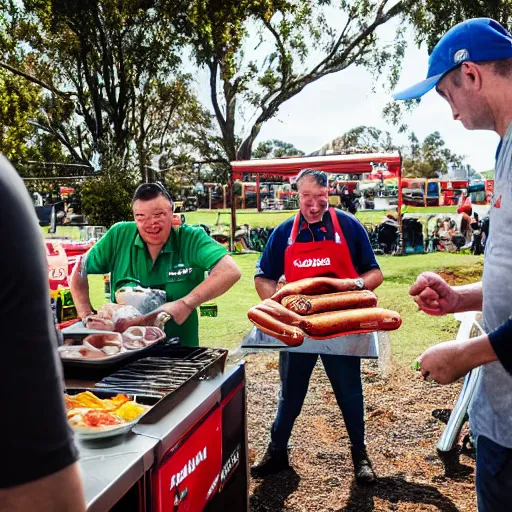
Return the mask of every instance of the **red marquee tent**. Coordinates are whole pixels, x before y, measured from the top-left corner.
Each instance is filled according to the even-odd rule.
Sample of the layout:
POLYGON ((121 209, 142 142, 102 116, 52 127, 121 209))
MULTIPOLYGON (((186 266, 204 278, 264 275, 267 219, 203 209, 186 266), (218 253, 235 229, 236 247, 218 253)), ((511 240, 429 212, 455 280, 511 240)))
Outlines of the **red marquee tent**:
MULTIPOLYGON (((233 194, 233 181, 242 178, 243 173, 256 174, 257 203, 259 204, 259 181, 260 175, 295 176, 304 168, 314 168, 332 174, 356 174, 371 173, 376 166, 386 165, 388 171, 398 178, 398 209, 400 213, 402 204, 401 177, 401 154, 397 153, 377 153, 323 156, 311 157, 295 157, 275 159, 237 161, 231 162, 232 173, 230 186, 231 202, 231 249, 233 249, 233 243, 236 226, 236 205, 233 194)), ((399 229, 401 234, 401 218, 399 214, 399 229)))

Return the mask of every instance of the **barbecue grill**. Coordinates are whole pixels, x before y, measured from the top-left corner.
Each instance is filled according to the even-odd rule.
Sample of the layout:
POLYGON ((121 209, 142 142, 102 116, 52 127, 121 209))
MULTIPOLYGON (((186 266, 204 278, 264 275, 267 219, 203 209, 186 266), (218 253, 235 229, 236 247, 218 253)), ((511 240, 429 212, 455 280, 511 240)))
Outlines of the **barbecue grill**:
POLYGON ((131 357, 105 367, 63 361, 66 387, 70 390, 80 388, 154 397, 154 405, 133 428, 131 432, 121 437, 92 441, 78 441, 89 511, 120 510, 124 511, 186 512, 227 510, 238 511, 248 510, 248 483, 245 393, 245 364, 226 366, 227 351, 219 349, 178 347, 170 345, 157 345, 131 357))

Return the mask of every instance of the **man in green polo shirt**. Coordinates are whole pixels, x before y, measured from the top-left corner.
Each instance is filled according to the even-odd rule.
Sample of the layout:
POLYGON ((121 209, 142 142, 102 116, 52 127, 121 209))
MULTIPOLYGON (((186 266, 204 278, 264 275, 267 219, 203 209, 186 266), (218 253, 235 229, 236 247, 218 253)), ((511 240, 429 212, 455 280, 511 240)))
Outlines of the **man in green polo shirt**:
POLYGON ((83 318, 93 313, 89 295, 88 274, 102 274, 111 273, 111 299, 115 303, 115 291, 128 283, 139 284, 145 287, 165 290, 168 302, 161 308, 171 316, 165 327, 168 338, 178 338, 181 345, 198 346, 198 319, 196 307, 225 293, 241 276, 240 270, 225 248, 207 235, 202 228, 183 225, 177 229, 172 228, 173 202, 164 188, 157 184, 149 183, 139 186, 135 192, 132 201, 134 222, 123 222, 116 224, 86 253, 80 265, 75 266, 71 279, 71 290, 79 317, 83 318), (205 279, 205 271, 210 272, 205 279))

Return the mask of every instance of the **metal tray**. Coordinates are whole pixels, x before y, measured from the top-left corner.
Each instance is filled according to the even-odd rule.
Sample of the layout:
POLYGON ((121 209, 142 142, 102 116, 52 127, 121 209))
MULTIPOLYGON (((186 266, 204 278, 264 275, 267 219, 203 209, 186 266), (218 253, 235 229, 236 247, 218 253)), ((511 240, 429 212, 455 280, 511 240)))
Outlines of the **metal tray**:
MULTIPOLYGON (((121 425, 94 430, 81 431, 70 426, 76 436, 82 440, 92 440, 116 436, 124 434, 128 432, 145 416, 151 411, 154 405, 160 401, 161 397, 152 395, 140 394, 135 394, 125 393, 129 399, 141 404, 150 406, 151 407, 133 421, 125 423, 121 425)), ((66 394, 72 396, 82 392, 89 391, 102 399, 114 397, 118 393, 113 391, 93 388, 78 388, 70 387, 65 390, 66 394)))
MULTIPOLYGON (((162 339, 157 340, 150 345, 137 349, 130 350, 126 349, 120 353, 95 359, 86 359, 60 358, 64 367, 74 366, 87 367, 110 367, 114 364, 127 359, 132 359, 133 354, 139 354, 144 353, 155 346, 165 341, 165 337, 160 338, 162 339)), ((91 334, 113 334, 109 331, 100 331, 96 333, 69 333, 64 336, 64 340, 73 340, 73 346, 81 345, 84 339, 91 334)))

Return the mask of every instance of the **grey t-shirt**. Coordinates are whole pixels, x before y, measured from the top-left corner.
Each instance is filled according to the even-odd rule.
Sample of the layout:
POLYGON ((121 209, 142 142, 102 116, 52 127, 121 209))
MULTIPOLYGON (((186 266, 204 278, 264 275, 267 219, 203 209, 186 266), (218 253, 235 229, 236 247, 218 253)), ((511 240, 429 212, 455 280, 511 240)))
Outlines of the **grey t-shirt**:
MULTIPOLYGON (((483 311, 484 327, 488 333, 493 331, 506 321, 512 313, 512 122, 502 141, 495 171, 494 193, 490 210, 490 229, 485 248, 483 283, 483 311)), ((470 421, 472 430, 475 435, 483 435, 505 447, 512 448, 512 377, 504 368, 500 362, 497 361, 483 366, 470 409, 470 421)))
POLYGON ((2 329, 0 340, 0 374, 1 378, 0 395, 0 443, 1 453, 0 488, 6 488, 42 478, 65 468, 77 460, 77 451, 73 443, 72 433, 67 423, 63 394, 61 367, 57 354, 57 337, 50 307, 48 269, 43 241, 35 211, 28 192, 19 176, 6 159, 0 155, 0 325, 2 329))

